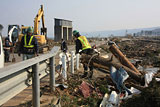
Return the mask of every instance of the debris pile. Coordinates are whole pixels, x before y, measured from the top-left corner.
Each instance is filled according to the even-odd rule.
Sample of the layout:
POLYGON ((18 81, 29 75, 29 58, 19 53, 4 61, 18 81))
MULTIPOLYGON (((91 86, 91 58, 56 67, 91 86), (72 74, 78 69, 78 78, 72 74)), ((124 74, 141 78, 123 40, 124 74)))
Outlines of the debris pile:
MULTIPOLYGON (((159 44, 155 45, 155 41, 157 43, 154 38, 150 39, 151 38, 141 38, 135 37, 137 38, 131 38, 127 39, 121 38, 114 38, 115 44, 109 44, 111 45, 106 44, 99 47, 102 49, 97 49, 102 53, 98 53, 94 55, 81 55, 81 63, 86 64, 95 68, 93 73, 93 77, 91 78, 86 77, 82 79, 83 71, 82 67, 73 74, 67 72, 68 78, 65 82, 68 88, 62 86, 56 87, 56 91, 51 94, 57 97, 56 101, 60 103, 62 107, 73 107, 77 106, 86 107, 96 107, 100 106, 101 107, 117 106, 127 107, 131 105, 136 106, 160 106, 160 89, 159 82, 160 74, 158 68, 153 68, 159 66, 158 57, 156 61, 152 59, 159 56, 159 44), (154 42, 145 42, 149 40, 147 39, 154 42)), ((60 77, 56 81, 56 83, 60 82, 62 76, 58 76, 60 77)), ((54 98, 50 105, 54 105, 54 98)))
MULTIPOLYGON (((149 87, 142 88, 141 93, 142 94, 135 95, 130 99, 128 99, 122 102, 121 106, 123 107, 127 107, 131 105, 134 106, 142 106, 140 107, 147 106, 160 106, 160 92, 159 83, 157 78, 160 78, 159 72, 160 62, 160 45, 159 43, 160 37, 136 37, 138 38, 134 38, 128 41, 118 42, 117 45, 118 45, 120 49, 128 58, 135 59, 135 66, 140 68, 141 66, 141 73, 146 74, 145 77, 148 73, 148 79, 153 77, 153 81, 151 78, 151 83, 147 86, 149 87), (157 71, 155 74, 153 73, 155 67, 159 68, 156 70, 154 71, 157 71), (147 72, 147 69, 150 68, 149 72, 147 72)), ((146 80, 145 81, 146 83, 146 80)), ((146 84, 145 85, 146 87, 146 84)))
MULTIPOLYGON (((104 94, 107 92, 109 92, 108 89, 108 84, 106 79, 105 76, 101 77, 95 79, 81 78, 82 73, 80 70, 79 72, 73 75, 71 74, 69 74, 67 82, 68 88, 66 89, 61 87, 57 87, 55 92, 52 94, 58 96, 61 100, 61 106, 64 107, 81 106, 95 107, 99 105, 102 99, 104 94)), ((58 79, 57 82, 59 81, 58 79)))
MULTIPOLYGON (((121 42, 119 42, 123 40, 119 39, 117 40, 114 38, 118 45, 117 47, 116 44, 112 43, 111 46, 103 46, 103 50, 104 48, 108 53, 109 51, 113 54, 111 58, 103 58, 102 56, 98 55, 97 56, 93 58, 90 55, 86 55, 82 56, 82 63, 86 63, 86 65, 91 58, 92 58, 92 60, 90 63, 90 66, 94 66, 96 68, 100 68, 104 70, 109 73, 105 76, 107 77, 107 81, 113 81, 113 82, 109 84, 109 85, 115 86, 115 87, 117 93, 119 94, 117 95, 122 95, 123 91, 122 91, 118 88, 117 84, 115 85, 115 82, 114 82, 112 76, 111 78, 111 73, 112 69, 110 69, 112 66, 116 68, 117 70, 122 67, 128 73, 129 77, 124 83, 124 85, 120 85, 120 87, 123 87, 129 96, 128 88, 129 89, 131 90, 131 86, 132 87, 136 88, 142 92, 144 92, 146 89, 146 83, 148 83, 148 84, 150 83, 145 81, 152 81, 152 78, 155 78, 154 74, 159 74, 159 72, 157 72, 159 69, 156 70, 156 73, 151 72, 153 71, 145 72, 147 71, 146 67, 147 68, 155 69, 152 67, 159 67, 158 62, 159 61, 152 60, 154 61, 149 61, 154 58, 152 57, 157 57, 159 56, 158 49, 160 48, 155 48, 155 41, 151 42, 151 40, 148 44, 142 43, 148 41, 147 38, 141 40, 132 38, 132 40, 128 39, 125 41, 121 42), (128 60, 126 56, 122 54, 122 52, 118 49, 122 49, 118 47, 120 46, 126 47, 121 50, 125 53, 128 53, 128 56, 131 55, 129 58, 135 59, 134 58, 138 59, 138 61, 140 60, 144 61, 142 63, 138 63, 138 66, 135 67, 132 63, 128 60), (135 53, 140 51, 138 50, 143 50, 143 54, 144 52, 143 56, 142 53, 137 54, 135 53), (116 60, 117 58, 119 62, 115 62, 113 59, 114 56, 116 60), (138 67, 140 66, 144 69, 137 69, 136 67, 138 67), (148 51, 151 51, 152 56, 148 51), (132 51, 130 53, 130 50, 134 50, 132 51), (133 55, 132 57, 132 53, 134 53, 133 55), (128 47, 131 46, 132 48, 128 47), (136 46, 137 44, 138 46, 138 47, 136 46), (146 53, 148 52, 149 54, 146 53)), ((149 85, 150 88, 156 92, 156 89, 155 89, 149 85)), ((156 95, 151 95, 151 97, 153 97, 156 95)), ((156 96, 159 97, 158 94, 156 96)), ((125 97, 122 99, 126 99, 125 97)), ((133 92, 132 95, 134 96, 133 92)), ((158 104, 160 103, 155 103, 158 104)))
POLYGON ((160 65, 160 57, 159 59, 160 53, 160 40, 159 42, 160 37, 155 37, 157 38, 151 37, 141 37, 137 38, 134 38, 127 41, 120 41, 116 43, 120 49, 128 58, 137 59, 141 60, 142 62, 140 63, 144 66, 145 65, 157 66, 160 66, 159 63, 160 65))
POLYGON ((122 102, 121 105, 121 107, 129 107, 131 105, 135 107, 152 107, 150 106, 155 107, 159 107, 160 105, 160 82, 158 82, 155 80, 153 80, 146 89, 142 91, 141 94, 135 95, 131 98, 127 100, 122 102))

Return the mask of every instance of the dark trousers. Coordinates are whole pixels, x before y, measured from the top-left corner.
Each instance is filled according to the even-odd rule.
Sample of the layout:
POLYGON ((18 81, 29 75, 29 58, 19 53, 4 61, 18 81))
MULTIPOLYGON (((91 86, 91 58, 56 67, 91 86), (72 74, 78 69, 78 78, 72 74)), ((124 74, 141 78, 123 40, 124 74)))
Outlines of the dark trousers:
MULTIPOLYGON (((88 65, 83 64, 84 70, 85 71, 89 70, 88 69, 88 65)), ((93 71, 93 67, 91 66, 89 66, 90 71, 93 71)))
MULTIPOLYGON (((82 51, 80 54, 83 53, 83 54, 92 55, 94 54, 94 50, 91 48, 83 50, 82 51)), ((85 64, 83 64, 84 70, 85 71, 89 70, 88 69, 88 65, 89 67, 90 71, 93 71, 93 66, 91 66, 87 64, 87 65, 85 64)))
POLYGON ((10 52, 11 51, 5 50, 4 55, 5 53, 5 62, 9 62, 10 52))

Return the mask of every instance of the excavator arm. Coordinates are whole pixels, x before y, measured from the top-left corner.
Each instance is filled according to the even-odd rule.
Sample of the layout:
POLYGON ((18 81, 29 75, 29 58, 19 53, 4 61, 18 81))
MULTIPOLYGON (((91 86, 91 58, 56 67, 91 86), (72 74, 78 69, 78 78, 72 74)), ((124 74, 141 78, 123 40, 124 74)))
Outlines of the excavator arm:
POLYGON ((44 14, 43 5, 41 5, 41 7, 38 12, 38 13, 35 18, 34 21, 34 34, 36 35, 40 34, 40 32, 38 28, 39 27, 39 23, 42 17, 42 23, 41 34, 47 36, 47 27, 46 29, 45 25, 44 21, 45 23, 44 18, 44 14))

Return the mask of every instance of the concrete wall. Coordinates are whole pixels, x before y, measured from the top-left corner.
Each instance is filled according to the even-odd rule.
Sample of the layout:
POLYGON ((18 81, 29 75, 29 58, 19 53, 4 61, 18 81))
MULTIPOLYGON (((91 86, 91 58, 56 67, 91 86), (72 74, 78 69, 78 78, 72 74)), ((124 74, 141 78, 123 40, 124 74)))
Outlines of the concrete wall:
POLYGON ((72 21, 61 19, 57 19, 55 18, 54 33, 54 39, 56 42, 61 41, 62 38, 67 41, 68 40, 72 40, 73 35, 72 34, 72 21))
POLYGON ((62 38, 62 33, 61 26, 55 26, 54 28, 54 32, 55 36, 54 34, 54 39, 56 42, 61 40, 62 38))

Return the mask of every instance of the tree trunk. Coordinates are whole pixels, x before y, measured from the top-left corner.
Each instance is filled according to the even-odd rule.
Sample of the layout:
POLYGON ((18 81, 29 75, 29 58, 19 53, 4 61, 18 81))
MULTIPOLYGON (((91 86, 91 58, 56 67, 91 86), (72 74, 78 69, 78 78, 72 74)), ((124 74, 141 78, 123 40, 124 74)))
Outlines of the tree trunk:
POLYGON ((120 69, 118 68, 123 67, 124 69, 125 70, 126 70, 130 77, 138 82, 141 82, 139 83, 144 84, 144 80, 143 76, 139 73, 137 73, 129 68, 119 63, 116 63, 110 59, 107 59, 102 57, 98 55, 93 57, 90 55, 85 55, 87 54, 83 55, 82 54, 81 61, 82 63, 86 63, 86 64, 90 63, 89 65, 94 67, 97 68, 102 68, 108 70, 108 67, 109 69, 112 65, 113 66, 117 69, 120 69), (89 61, 91 62, 88 62, 89 61))
POLYGON ((119 50, 115 44, 112 44, 109 49, 112 53, 121 63, 122 64, 125 66, 126 66, 134 71, 138 74, 140 74, 140 73, 135 67, 127 58, 127 57, 123 55, 123 53, 119 50))

